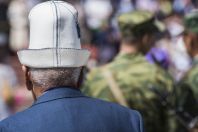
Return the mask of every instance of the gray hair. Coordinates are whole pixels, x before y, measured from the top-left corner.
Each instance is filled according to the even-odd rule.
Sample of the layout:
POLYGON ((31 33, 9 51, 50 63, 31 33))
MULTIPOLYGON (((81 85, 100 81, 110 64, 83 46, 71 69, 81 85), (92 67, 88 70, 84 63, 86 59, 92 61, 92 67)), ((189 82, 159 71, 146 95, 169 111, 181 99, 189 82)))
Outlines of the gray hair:
POLYGON ((69 86, 77 86, 82 68, 52 68, 42 69, 34 68, 30 68, 29 71, 31 76, 31 80, 33 84, 33 86, 40 87, 46 89, 54 87, 69 86))

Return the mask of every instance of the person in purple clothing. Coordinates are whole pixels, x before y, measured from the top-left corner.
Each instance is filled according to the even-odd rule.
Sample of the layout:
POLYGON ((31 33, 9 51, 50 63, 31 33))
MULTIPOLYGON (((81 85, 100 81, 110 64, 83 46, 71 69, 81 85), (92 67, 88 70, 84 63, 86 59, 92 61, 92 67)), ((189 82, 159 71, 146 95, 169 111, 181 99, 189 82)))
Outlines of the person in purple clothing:
POLYGON ((169 60, 168 55, 165 51, 159 48, 155 48, 157 47, 153 48, 152 48, 146 56, 147 60, 150 62, 158 65, 165 69, 168 69, 169 64, 169 60))

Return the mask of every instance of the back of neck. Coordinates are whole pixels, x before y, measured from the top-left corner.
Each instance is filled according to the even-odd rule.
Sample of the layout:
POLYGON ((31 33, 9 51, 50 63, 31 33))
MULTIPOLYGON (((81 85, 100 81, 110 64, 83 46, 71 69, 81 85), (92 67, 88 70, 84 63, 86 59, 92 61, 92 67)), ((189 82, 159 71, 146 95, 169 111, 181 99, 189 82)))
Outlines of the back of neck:
POLYGON ((134 45, 136 44, 132 44, 122 43, 120 49, 120 53, 123 54, 133 54, 138 53, 138 48, 134 45))

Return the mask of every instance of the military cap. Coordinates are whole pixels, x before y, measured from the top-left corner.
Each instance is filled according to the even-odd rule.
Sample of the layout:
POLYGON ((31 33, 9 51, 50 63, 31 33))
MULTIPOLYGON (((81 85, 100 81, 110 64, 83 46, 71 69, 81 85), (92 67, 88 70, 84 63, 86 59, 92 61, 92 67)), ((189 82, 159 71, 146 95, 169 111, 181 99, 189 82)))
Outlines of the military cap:
POLYGON ((161 32, 165 31, 165 27, 164 24, 156 19, 155 18, 154 14, 148 11, 136 10, 128 13, 125 13, 119 16, 118 18, 118 22, 120 30, 122 34, 122 35, 127 36, 131 36, 131 35, 135 36, 137 34, 142 34, 140 33, 144 31, 142 30, 148 30, 146 29, 152 26, 150 25, 154 25, 155 26, 157 31, 161 32))
POLYGON ((194 33, 198 33, 198 10, 192 10, 192 11, 186 14, 184 18, 184 23, 186 30, 194 33))

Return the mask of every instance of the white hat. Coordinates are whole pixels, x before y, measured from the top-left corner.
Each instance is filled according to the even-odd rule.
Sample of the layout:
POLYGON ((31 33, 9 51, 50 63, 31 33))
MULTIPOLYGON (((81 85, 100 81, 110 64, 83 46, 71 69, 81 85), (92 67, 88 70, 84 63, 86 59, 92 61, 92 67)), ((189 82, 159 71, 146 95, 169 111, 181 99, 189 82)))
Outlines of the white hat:
POLYGON ((80 29, 78 25, 78 14, 76 10, 73 6, 68 3, 61 1, 49 1, 40 4, 34 7, 31 11, 29 15, 30 25, 30 37, 29 48, 25 50, 18 51, 18 56, 21 64, 25 65, 29 67, 37 68, 70 67, 80 67, 86 65, 90 54, 89 50, 81 49, 80 38, 80 29))

